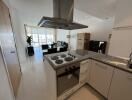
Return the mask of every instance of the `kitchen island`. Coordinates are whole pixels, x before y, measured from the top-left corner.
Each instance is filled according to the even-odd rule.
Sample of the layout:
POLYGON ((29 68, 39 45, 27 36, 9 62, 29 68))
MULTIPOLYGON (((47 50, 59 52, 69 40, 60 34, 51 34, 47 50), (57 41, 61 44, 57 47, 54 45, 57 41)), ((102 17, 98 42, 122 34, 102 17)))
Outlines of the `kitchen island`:
MULTIPOLYGON (((98 53, 90 51, 82 50, 74 50, 69 52, 72 54, 75 55, 78 59, 75 61, 67 63, 66 66, 68 64, 74 63, 76 62, 80 62, 87 59, 91 59, 96 60, 103 63, 107 64, 120 69, 128 72, 132 73, 132 69, 128 68, 127 64, 128 62, 127 60, 111 56, 98 53)), ((55 53, 57 54, 53 54, 47 55, 46 54, 45 59, 50 63, 54 70, 58 70, 57 69, 62 67, 66 64, 60 65, 62 64, 56 66, 55 64, 50 61, 50 57, 55 55, 62 54, 64 53, 55 53)), ((64 52, 67 53, 68 53, 68 52, 64 52)))
POLYGON ((82 86, 87 83, 95 89, 102 95, 106 98, 110 98, 110 100, 114 100, 113 95, 114 94, 108 92, 113 91, 112 88, 115 86, 110 84, 113 82, 114 85, 114 81, 112 81, 113 78, 115 73, 119 70, 127 73, 131 75, 132 71, 132 69, 128 68, 127 63, 129 61, 122 59, 118 58, 107 55, 105 55, 97 53, 91 51, 79 50, 74 50, 76 51, 65 52, 47 55, 45 57, 44 63, 48 70, 47 70, 50 80, 49 78, 49 83, 50 87, 52 87, 50 92, 53 96, 52 95, 51 100, 62 100, 66 98, 73 93, 82 86), (65 57, 67 56, 73 58, 71 61, 71 59, 67 61, 65 61, 65 57), (57 61, 58 59, 59 64, 56 64, 56 59, 57 61), (59 60, 60 58, 62 61, 59 60), (57 56, 59 57, 54 57, 57 56), (67 78, 67 82, 66 80, 67 78), (110 87, 111 85, 111 89, 110 87))

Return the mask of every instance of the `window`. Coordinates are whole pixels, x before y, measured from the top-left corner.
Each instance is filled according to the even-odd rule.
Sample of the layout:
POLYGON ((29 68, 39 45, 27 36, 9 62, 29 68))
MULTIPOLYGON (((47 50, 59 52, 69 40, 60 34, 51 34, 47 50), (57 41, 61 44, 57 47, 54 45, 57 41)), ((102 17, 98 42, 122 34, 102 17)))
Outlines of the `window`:
MULTIPOLYGON (((39 41, 41 45, 43 44, 47 44, 47 42, 46 35, 40 34, 39 35, 39 41)), ((52 40, 51 39, 51 41, 52 41, 52 40)))
POLYGON ((48 36, 47 34, 47 43, 49 44, 53 43, 51 42, 53 39, 53 35, 49 34, 48 36))
POLYGON ((38 46, 44 44, 49 44, 53 43, 53 36, 54 30, 53 29, 45 28, 34 27, 30 26, 26 26, 27 37, 28 36, 32 36, 32 45, 34 46, 38 46))

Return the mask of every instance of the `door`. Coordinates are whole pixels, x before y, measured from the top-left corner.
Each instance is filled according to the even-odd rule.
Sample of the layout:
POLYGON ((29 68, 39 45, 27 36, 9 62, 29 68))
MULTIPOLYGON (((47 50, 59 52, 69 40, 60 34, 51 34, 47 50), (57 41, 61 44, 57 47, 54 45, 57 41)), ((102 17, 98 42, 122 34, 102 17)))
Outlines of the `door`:
POLYGON ((111 85, 109 94, 108 99, 109 100, 132 100, 132 74, 124 71, 122 71, 118 69, 117 68, 114 72, 114 73, 111 85))
POLYGON ((90 81, 89 82, 92 87, 93 87, 105 97, 107 98, 108 92, 110 85, 111 81, 114 68, 105 64, 98 62, 93 60, 92 63, 92 65, 90 75, 90 81))
POLYGON ((10 81, 8 77, 8 74, 6 69, 6 65, 4 61, 3 54, 1 49, 1 45, 0 47, 0 100, 14 100, 12 93, 13 93, 12 90, 10 83, 10 81))
POLYGON ((0 0, 0 40, 4 55, 7 66, 7 67, 9 74, 12 85, 14 91, 14 95, 16 96, 20 81, 21 77, 21 70, 19 61, 17 53, 16 48, 14 37, 14 34, 13 34, 11 25, 9 13, 8 9, 4 3, 3 4, 2 0, 0 0))

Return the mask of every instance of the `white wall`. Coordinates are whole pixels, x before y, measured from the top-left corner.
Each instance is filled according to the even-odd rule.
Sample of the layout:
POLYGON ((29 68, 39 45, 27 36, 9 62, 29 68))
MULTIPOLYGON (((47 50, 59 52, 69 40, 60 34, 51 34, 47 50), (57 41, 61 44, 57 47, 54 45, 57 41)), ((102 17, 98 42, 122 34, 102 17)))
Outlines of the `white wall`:
POLYGON ((118 0, 75 0, 75 8, 76 8, 82 11, 86 12, 91 15, 94 16, 98 17, 99 18, 104 19, 108 17, 112 17, 113 16, 115 12, 116 2, 118 0))
POLYGON ((16 9, 12 8, 11 7, 10 11, 12 22, 13 32, 15 35, 16 44, 19 58, 21 63, 22 63, 26 61, 25 51, 26 43, 25 38, 26 40, 25 35, 24 26, 22 25, 19 15, 19 13, 16 9))
MULTIPOLYGON (((126 29, 113 30, 112 35, 111 41, 110 42, 109 55, 111 55, 124 58, 128 58, 130 53, 131 51, 132 53, 132 28, 128 29, 129 28, 124 28, 126 29)), ((132 6, 132 0, 118 0, 117 5, 116 13, 115 18, 115 22, 114 27, 127 26, 132 26, 132 12, 131 14, 132 6)))
POLYGON ((114 26, 116 27, 123 26, 132 26, 132 12, 131 14, 132 6, 132 0, 116 0, 119 1, 117 3, 116 12, 116 16, 115 14, 116 18, 114 26))
POLYGON ((63 41, 68 42, 68 40, 66 36, 69 34, 69 30, 57 29, 57 41, 63 41))
MULTIPOLYGON (((107 41, 108 39, 109 34, 113 33, 112 32, 112 29, 114 21, 114 18, 104 19, 100 19, 93 16, 89 15, 86 13, 79 10, 75 9, 74 16, 74 21, 85 25, 88 25, 88 28, 84 29, 72 30, 71 33, 71 49, 74 49, 75 51, 76 47, 77 37, 77 33, 90 32, 91 34, 91 40, 96 40, 107 41)), ((68 31, 58 30, 58 39, 56 40, 61 40, 68 41, 68 38, 67 40, 66 36, 68 33, 68 31)))

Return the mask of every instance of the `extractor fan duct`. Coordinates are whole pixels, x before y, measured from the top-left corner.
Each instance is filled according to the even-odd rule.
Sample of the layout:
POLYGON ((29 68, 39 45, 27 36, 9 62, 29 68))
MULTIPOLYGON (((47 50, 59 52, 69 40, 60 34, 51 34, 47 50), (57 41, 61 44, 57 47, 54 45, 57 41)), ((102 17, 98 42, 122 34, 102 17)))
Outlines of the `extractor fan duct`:
POLYGON ((43 16, 38 25, 38 26, 43 27, 51 28, 60 29, 72 30, 77 29, 88 28, 88 26, 84 25, 74 22, 73 21, 74 4, 74 0, 53 0, 53 13, 54 17, 47 17, 43 16))

